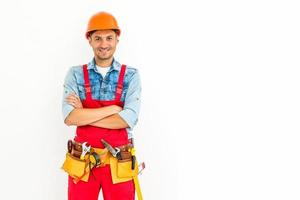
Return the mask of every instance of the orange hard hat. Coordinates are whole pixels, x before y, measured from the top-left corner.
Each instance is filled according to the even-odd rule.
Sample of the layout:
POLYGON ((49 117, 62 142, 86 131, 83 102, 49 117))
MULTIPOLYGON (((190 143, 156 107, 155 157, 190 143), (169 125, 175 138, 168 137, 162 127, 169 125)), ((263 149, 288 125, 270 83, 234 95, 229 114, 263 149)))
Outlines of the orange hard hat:
POLYGON ((110 30, 115 30, 117 35, 119 36, 121 32, 120 27, 119 29, 117 21, 114 16, 109 13, 105 12, 98 12, 91 17, 88 23, 88 25, 86 33, 86 38, 88 38, 89 34, 91 31, 100 30, 107 30, 112 29, 110 30))

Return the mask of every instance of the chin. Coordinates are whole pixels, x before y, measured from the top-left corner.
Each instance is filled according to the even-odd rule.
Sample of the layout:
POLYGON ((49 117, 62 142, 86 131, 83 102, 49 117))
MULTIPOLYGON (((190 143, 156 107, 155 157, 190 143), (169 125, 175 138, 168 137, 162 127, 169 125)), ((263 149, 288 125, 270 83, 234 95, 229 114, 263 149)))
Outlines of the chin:
POLYGON ((99 56, 97 57, 101 60, 107 60, 111 58, 113 56, 99 56))

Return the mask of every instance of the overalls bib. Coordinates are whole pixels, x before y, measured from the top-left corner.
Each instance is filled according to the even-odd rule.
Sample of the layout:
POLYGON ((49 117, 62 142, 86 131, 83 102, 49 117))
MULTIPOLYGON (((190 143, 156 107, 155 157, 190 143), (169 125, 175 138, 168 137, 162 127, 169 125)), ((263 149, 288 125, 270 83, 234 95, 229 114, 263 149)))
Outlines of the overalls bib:
MULTIPOLYGON (((92 175, 89 176, 88 182, 79 181, 79 182, 75 184, 69 175, 68 194, 68 200, 98 200, 98 195, 102 187, 103 197, 104 195, 104 200, 134 200, 135 190, 133 180, 115 184, 112 183, 112 177, 110 169, 110 165, 105 165, 105 166, 92 169, 92 175)), ((118 129, 108 129, 87 125, 85 126, 78 126, 76 132, 75 141, 80 143, 87 142, 94 148, 104 148, 101 139, 103 139, 114 147, 124 145, 129 143, 128 136, 126 128, 118 129)), ((98 108, 112 105, 116 105, 123 107, 124 103, 121 101, 121 97, 123 89, 123 83, 126 69, 126 65, 122 65, 120 72, 114 100, 96 100, 92 99, 92 94, 87 65, 83 65, 84 82, 85 92, 86 99, 81 101, 84 108, 98 108)))

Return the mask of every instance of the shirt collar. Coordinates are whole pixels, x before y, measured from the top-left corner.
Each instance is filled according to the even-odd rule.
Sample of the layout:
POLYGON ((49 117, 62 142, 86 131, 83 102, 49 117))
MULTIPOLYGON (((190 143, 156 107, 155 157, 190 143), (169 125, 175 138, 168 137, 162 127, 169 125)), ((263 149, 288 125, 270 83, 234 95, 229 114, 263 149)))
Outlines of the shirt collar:
MULTIPOLYGON (((114 71, 112 70, 120 71, 121 67, 121 64, 113 58, 112 65, 110 68, 109 72, 114 71)), ((87 70, 88 69, 95 69, 93 70, 97 71, 96 69, 96 65, 95 58, 93 58, 88 64, 87 70)))

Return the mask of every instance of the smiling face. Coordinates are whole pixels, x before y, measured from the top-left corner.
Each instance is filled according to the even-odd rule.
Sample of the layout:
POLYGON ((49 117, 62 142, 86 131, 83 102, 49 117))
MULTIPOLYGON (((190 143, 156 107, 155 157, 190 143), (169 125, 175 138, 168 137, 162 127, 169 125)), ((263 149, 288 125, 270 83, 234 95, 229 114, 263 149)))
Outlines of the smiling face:
POLYGON ((98 30, 94 32, 88 37, 89 43, 93 50, 94 51, 95 59, 101 61, 101 62, 105 62, 109 61, 113 59, 114 52, 115 52, 118 41, 118 37, 114 30, 98 30))

